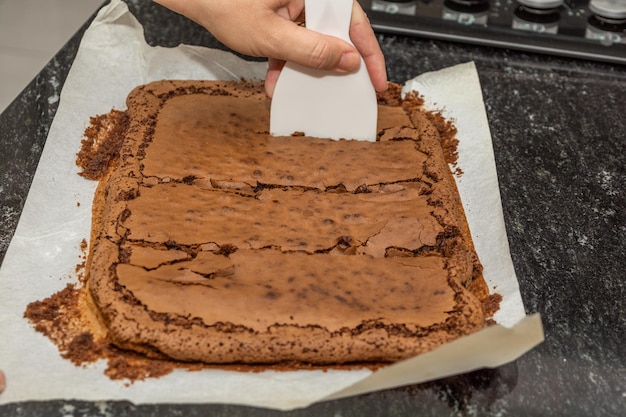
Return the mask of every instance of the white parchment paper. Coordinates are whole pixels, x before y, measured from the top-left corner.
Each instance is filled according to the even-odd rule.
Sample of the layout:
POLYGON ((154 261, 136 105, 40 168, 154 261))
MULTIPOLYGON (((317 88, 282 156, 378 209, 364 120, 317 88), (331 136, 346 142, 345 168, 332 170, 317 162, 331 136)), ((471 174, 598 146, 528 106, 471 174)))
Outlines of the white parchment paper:
POLYGON ((96 183, 79 177, 75 157, 90 117, 108 112, 111 108, 124 109, 126 96, 135 86, 160 79, 263 79, 267 64, 246 62, 227 52, 183 45, 176 48, 149 47, 145 42, 141 26, 129 12, 125 3, 115 0, 101 10, 85 35, 61 95, 59 106, 19 223, 0 270, 0 367, 7 376, 7 389, 0 397, 0 404, 28 400, 71 399, 94 400, 127 400, 137 403, 229 403, 288 410, 319 401, 421 382, 485 367, 495 367, 514 360, 544 339, 539 315, 525 316, 505 232, 490 134, 475 66, 469 63, 418 76, 406 84, 406 89, 416 89, 427 98, 427 108, 442 111, 445 117, 454 120, 459 132, 459 165, 465 173, 457 180, 487 281, 504 299, 495 319, 501 324, 455 341, 433 351, 390 366, 373 373, 368 370, 340 371, 310 371, 245 373, 219 370, 189 371, 178 370, 164 377, 129 384, 108 379, 103 373, 106 364, 102 361, 85 367, 78 367, 60 357, 58 350, 46 337, 34 331, 23 315, 27 304, 51 295, 77 279, 75 269, 82 255, 79 244, 90 235, 91 205, 96 183))

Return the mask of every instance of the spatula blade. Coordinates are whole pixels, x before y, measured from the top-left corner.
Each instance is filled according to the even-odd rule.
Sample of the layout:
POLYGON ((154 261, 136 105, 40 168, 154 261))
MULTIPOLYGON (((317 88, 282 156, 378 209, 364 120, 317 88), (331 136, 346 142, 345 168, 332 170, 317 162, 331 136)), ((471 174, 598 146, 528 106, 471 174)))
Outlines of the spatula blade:
MULTIPOLYGON (((287 62, 278 79, 271 104, 270 131, 273 135, 287 136, 297 132, 310 136, 334 139, 352 139, 372 141, 376 140, 377 109, 376 94, 362 58, 359 70, 349 73, 337 73, 313 69, 287 62)), ((339 37, 350 43, 349 28, 352 9, 352 0, 305 0, 307 28, 323 33, 339 37)))

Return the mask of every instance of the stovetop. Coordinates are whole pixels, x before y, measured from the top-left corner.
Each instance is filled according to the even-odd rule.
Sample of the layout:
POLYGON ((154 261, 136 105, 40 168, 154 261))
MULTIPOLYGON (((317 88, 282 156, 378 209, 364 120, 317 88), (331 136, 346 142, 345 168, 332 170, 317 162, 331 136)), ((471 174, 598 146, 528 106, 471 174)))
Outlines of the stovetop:
POLYGON ((427 38, 448 40, 483 45, 622 64, 626 64, 626 0, 359 0, 376 31, 418 36, 427 38))

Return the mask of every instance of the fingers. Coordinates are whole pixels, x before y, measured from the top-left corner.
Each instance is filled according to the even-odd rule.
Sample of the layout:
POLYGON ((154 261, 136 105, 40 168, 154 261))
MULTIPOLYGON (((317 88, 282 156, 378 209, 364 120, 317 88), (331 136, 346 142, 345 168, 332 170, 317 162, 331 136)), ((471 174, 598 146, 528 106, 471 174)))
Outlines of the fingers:
POLYGON ((273 93, 279 76, 282 69, 285 63, 285 61, 270 58, 268 61, 268 69, 266 73, 265 81, 264 85, 266 94, 269 98, 273 97, 273 93))
POLYGON ((1 393, 5 390, 6 386, 6 378, 4 372, 0 370, 0 393, 1 393))
POLYGON ((347 42, 335 37, 321 34, 307 29, 275 14, 266 26, 267 30, 266 36, 261 39, 263 43, 259 45, 258 56, 267 56, 284 61, 288 61, 316 69, 344 72, 352 71, 358 68, 360 64, 359 54, 354 47, 347 42))
MULTIPOLYGON (((294 28, 293 23, 287 20, 276 22, 277 27, 276 36, 266 38, 273 49, 266 55, 280 60, 293 62, 313 68, 343 72, 348 72, 357 69, 360 64, 359 53, 363 58, 373 85, 376 90, 380 92, 387 90, 387 74, 384 57, 368 18, 356 0, 353 6, 353 11, 350 30, 350 37, 358 53, 346 43, 337 38, 323 35, 307 30, 301 27, 294 28)), ((265 80, 271 84, 265 90, 271 94, 280 69, 270 68, 265 80)))
POLYGON ((360 59, 355 48, 347 42, 335 37, 324 35, 308 30, 294 22, 300 17, 304 9, 304 0, 216 0, 206 1, 156 0, 161 4, 185 15, 205 27, 218 39, 226 45, 241 53, 254 56, 272 58, 292 62, 312 68, 344 72, 356 70, 360 64, 360 59))
POLYGON ((355 46, 363 58, 374 87, 377 91, 382 92, 387 89, 387 75, 384 57, 381 50, 367 16, 357 1, 354 1, 350 31, 350 37, 355 46))
MULTIPOLYGON (((350 38, 357 50, 347 43, 337 38, 316 33, 296 25, 288 19, 277 20, 270 26, 275 28, 274 36, 266 37, 270 49, 266 55, 276 59, 293 62, 312 68, 342 72, 349 72, 357 69, 360 64, 360 53, 365 63, 374 88, 381 92, 387 90, 387 75, 384 57, 368 18, 358 2, 354 0, 350 32, 350 38)), ((265 80, 270 82, 270 86, 265 89, 272 93, 275 79, 279 71, 271 67, 265 80)))
POLYGON ((384 58, 372 29, 365 13, 356 0, 353 3, 353 11, 350 32, 350 36, 354 46, 336 37, 325 35, 309 30, 295 23, 304 10, 304 0, 154 0, 165 6, 188 17, 207 28, 219 40, 227 46, 241 53, 254 56, 270 58, 276 62, 270 66, 266 78, 268 85, 266 89, 271 94, 282 65, 275 64, 280 61, 288 61, 312 68, 340 72, 348 72, 356 70, 360 66, 362 56, 375 89, 383 92, 387 86, 387 79, 384 58))

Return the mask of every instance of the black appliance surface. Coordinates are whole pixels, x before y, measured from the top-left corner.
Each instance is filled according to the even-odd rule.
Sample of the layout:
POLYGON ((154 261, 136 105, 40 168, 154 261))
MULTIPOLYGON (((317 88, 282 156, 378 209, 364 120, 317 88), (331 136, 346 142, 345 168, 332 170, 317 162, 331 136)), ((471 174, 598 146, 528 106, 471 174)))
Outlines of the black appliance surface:
POLYGON ((448 40, 570 57, 626 64, 626 0, 391 0, 359 0, 366 11, 374 28, 380 31, 443 40, 448 40), (601 11, 604 17, 593 11, 601 11))

